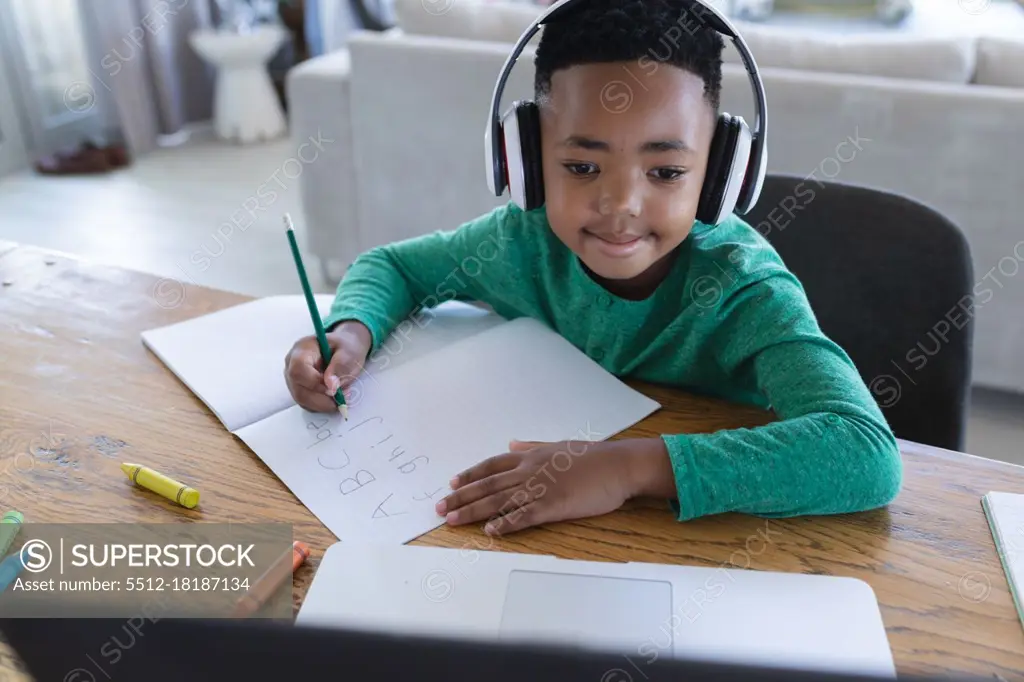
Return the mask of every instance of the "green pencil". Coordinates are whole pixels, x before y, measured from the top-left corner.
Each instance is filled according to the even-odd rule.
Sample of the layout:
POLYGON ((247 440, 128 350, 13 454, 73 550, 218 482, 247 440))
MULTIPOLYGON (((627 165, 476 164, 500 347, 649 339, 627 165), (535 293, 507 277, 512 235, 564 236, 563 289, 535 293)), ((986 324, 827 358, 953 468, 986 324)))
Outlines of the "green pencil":
MULTIPOLYGON (((326 336, 317 306, 306 273, 295 237, 290 216, 287 212, 284 216, 284 222, 292 253, 301 282, 307 304, 315 329, 319 344, 325 370, 329 365, 332 355, 326 336)), ((334 397, 340 413, 348 421, 348 409, 343 392, 340 387, 336 392, 334 397)))

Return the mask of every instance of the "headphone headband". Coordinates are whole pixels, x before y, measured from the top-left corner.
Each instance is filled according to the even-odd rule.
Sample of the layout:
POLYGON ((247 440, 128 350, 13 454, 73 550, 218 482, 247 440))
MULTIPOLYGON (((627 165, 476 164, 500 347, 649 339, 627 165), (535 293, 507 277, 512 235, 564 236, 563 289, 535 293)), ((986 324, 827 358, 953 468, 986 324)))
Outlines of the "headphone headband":
MULTIPOLYGON (((759 195, 764 175, 767 116, 765 91, 754 58, 742 37, 727 18, 705 0, 687 0, 697 6, 698 11, 703 10, 699 19, 724 36, 730 38, 738 50, 750 80, 756 107, 756 116, 752 136, 748 169, 755 169, 755 184, 744 189, 738 203, 749 207, 752 197, 759 195)), ((542 25, 569 13, 576 5, 588 0, 558 0, 536 18, 518 40, 503 66, 494 88, 491 101, 489 119, 485 134, 485 144, 489 153, 489 187, 499 197, 507 183, 506 171, 503 165, 501 122, 499 110, 502 94, 511 71, 523 50, 542 25)))

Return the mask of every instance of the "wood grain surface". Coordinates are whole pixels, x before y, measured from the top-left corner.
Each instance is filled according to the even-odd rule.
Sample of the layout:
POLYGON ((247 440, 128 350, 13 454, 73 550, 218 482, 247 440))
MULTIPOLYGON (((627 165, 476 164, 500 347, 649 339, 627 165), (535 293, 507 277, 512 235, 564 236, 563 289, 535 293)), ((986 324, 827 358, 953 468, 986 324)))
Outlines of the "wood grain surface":
MULTIPOLYGON (((314 555, 294 576, 294 605, 297 610, 325 549, 337 540, 242 442, 229 433, 217 419, 139 340, 142 331, 245 302, 247 297, 88 262, 50 251, 0 242, 0 359, 0 508, 22 510, 27 523, 80 522, 272 522, 293 524, 295 537, 309 543, 314 555), (193 482, 203 495, 200 507, 190 511, 127 484, 118 464, 139 459, 168 474, 193 482)), ((884 509, 849 515, 772 520, 730 513, 679 524, 663 502, 632 501, 616 513, 580 521, 557 523, 494 540, 475 527, 438 528, 412 544, 552 554, 563 558, 616 561, 642 561, 849 576, 865 580, 876 592, 899 674, 971 674, 990 679, 1024 679, 1024 635, 979 500, 989 490, 1024 493, 1024 467, 902 442, 906 484, 896 501, 884 509)), ((676 432, 702 432, 768 423, 770 414, 660 387, 630 382, 665 407, 620 437, 676 432)), ((0 642, 0 680, 29 680, 12 652, 0 642)))

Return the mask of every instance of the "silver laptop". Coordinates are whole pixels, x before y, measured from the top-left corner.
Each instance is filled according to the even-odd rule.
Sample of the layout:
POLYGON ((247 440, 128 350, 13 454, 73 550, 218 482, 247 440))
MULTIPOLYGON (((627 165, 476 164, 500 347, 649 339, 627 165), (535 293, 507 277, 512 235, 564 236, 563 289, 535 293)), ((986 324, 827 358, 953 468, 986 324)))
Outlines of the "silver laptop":
POLYGON ((642 679, 643 666, 663 657, 896 677, 895 668, 875 594, 865 582, 853 578, 645 563, 619 563, 564 560, 547 556, 463 549, 348 543, 330 546, 322 560, 296 621, 297 625, 338 626, 378 631, 516 642, 534 642, 583 647, 622 655, 622 679, 642 679))

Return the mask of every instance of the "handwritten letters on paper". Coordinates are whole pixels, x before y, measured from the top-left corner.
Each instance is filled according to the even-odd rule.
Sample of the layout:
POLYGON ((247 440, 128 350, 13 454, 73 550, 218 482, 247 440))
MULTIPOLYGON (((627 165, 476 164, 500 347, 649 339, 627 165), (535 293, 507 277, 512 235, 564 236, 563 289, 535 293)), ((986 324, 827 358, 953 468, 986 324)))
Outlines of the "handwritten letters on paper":
POLYGON ((362 495, 377 493, 381 500, 373 509, 371 519, 379 519, 408 513, 410 503, 428 503, 440 498, 446 488, 437 486, 434 490, 412 494, 408 500, 378 485, 372 490, 365 490, 379 479, 373 472, 377 467, 391 466, 401 474, 411 474, 431 461, 427 456, 410 451, 387 425, 383 417, 369 417, 355 423, 340 422, 335 418, 311 414, 305 423, 312 437, 305 449, 317 455, 316 460, 320 467, 334 474, 344 473, 337 485, 339 493, 344 496, 354 495, 363 490, 362 495), (353 456, 360 459, 359 466, 353 466, 353 456))
POLYGON ((658 404, 623 384, 561 337, 532 318, 519 318, 477 333, 375 375, 351 403, 348 422, 338 413, 314 413, 295 405, 232 431, 260 457, 316 517, 343 542, 402 544, 445 523, 434 507, 449 491, 452 477, 481 461, 504 451, 512 437, 546 441, 574 438, 584 424, 601 434, 615 434, 658 408, 658 404), (442 398, 444 409, 433 409, 442 398))

